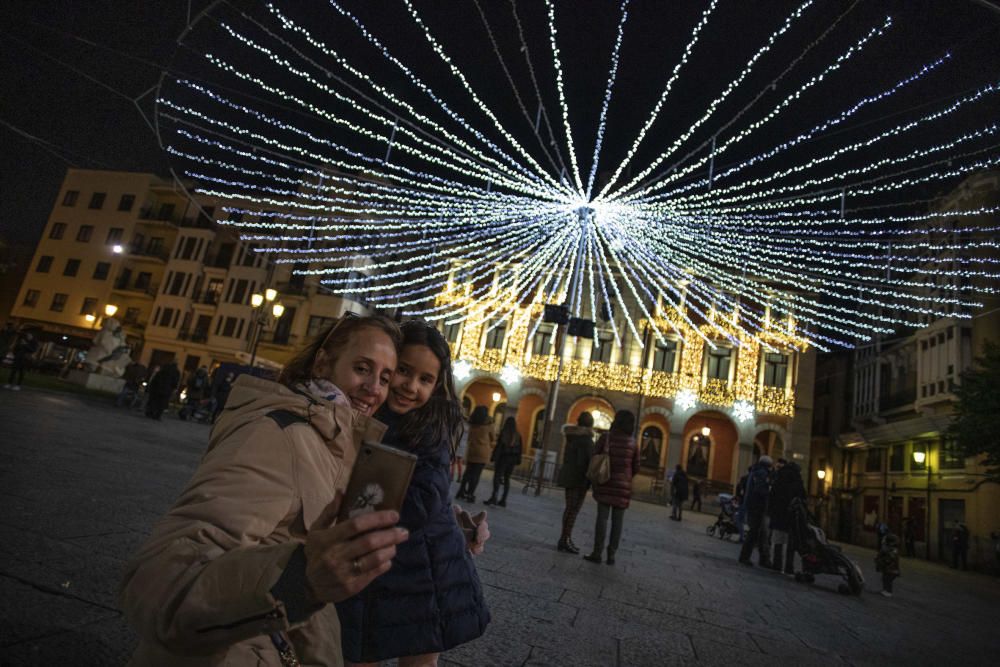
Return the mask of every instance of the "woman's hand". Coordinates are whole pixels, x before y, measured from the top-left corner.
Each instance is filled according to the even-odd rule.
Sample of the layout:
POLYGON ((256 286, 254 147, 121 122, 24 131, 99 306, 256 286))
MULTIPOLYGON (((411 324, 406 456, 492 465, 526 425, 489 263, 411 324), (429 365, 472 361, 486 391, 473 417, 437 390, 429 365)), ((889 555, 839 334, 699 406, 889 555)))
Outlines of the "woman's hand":
POLYGON ((339 503, 335 502, 327 509, 308 533, 305 544, 306 574, 310 597, 317 602, 339 602, 358 594, 377 577, 390 569, 397 545, 408 539, 408 531, 394 525, 400 520, 396 511, 371 512, 327 528, 321 528, 336 516, 339 503))

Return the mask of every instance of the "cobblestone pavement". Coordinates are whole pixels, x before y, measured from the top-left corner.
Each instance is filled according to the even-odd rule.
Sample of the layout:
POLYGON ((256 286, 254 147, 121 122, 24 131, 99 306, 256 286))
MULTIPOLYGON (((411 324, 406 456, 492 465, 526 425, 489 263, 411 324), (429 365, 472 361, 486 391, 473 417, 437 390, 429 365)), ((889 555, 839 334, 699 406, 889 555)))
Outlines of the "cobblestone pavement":
MULTIPOLYGON (((911 665, 994 664, 999 651, 1000 580, 905 558, 895 597, 887 600, 869 589, 860 598, 838 595, 834 578, 820 578, 815 585, 798 584, 774 573, 736 565, 736 546, 707 536, 704 529, 713 519, 707 514, 686 514, 683 523, 668 521, 666 509, 636 502, 626 514, 624 538, 615 566, 595 565, 555 550, 562 503, 557 491, 540 496, 522 495, 516 485, 506 507, 490 512, 493 539, 477 562, 494 618, 486 637, 444 655, 445 665, 563 665, 608 667, 620 665, 774 665, 789 660, 802 665, 906 664, 911 665)), ((116 665, 125 663, 135 640, 115 606, 115 590, 124 559, 140 544, 153 521, 167 508, 190 475, 206 443, 208 427, 167 418, 160 424, 93 399, 31 390, 16 393, 0 390, 0 662, 4 665, 116 665)), ((590 499, 579 518, 575 540, 583 548, 590 546, 596 507, 590 499)), ((871 551, 849 547, 846 551, 862 565, 870 588, 877 589, 871 551)), ((485 499, 491 479, 484 475, 478 495, 485 499)))

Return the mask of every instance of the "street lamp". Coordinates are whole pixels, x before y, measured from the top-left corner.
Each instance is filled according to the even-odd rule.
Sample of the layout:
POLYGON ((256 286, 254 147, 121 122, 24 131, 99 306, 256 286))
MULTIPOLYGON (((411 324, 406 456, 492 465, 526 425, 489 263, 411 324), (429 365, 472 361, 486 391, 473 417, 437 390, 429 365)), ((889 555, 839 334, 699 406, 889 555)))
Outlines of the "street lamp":
POLYGON ((493 392, 491 397, 494 403, 498 403, 502 397, 500 393, 498 392, 493 392))
POLYGON ((252 369, 256 360, 257 350, 261 334, 271 318, 277 321, 283 314, 286 308, 280 303, 271 303, 277 298, 278 294, 276 290, 268 287, 263 294, 255 293, 251 295, 251 305, 255 310, 253 338, 250 365, 252 369), (262 307, 266 302, 271 304, 270 312, 262 307))
POLYGON ((925 467, 927 475, 926 488, 925 517, 925 532, 926 558, 930 561, 930 527, 931 505, 931 467, 926 451, 914 449, 912 453, 913 461, 920 466, 926 463, 925 467))
POLYGON ((817 477, 820 481, 821 481, 825 480, 826 476, 826 471, 823 469, 819 469, 816 471, 817 477))
POLYGON ((113 304, 106 304, 104 310, 106 317, 113 317, 116 313, 118 309, 118 306, 113 304))

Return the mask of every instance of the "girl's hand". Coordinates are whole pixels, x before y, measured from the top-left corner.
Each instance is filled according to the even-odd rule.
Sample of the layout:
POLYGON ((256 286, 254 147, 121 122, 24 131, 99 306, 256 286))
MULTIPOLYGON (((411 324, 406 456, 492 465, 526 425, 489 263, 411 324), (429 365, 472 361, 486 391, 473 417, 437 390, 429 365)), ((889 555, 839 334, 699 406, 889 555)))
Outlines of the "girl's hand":
POLYGON ((317 602, 339 602, 358 594, 377 577, 390 569, 397 545, 408 539, 408 531, 394 526, 400 520, 396 511, 371 512, 327 528, 322 528, 335 518, 340 503, 334 502, 323 513, 308 533, 305 544, 306 574, 310 597, 317 602))
POLYGON ((487 515, 485 511, 473 516, 457 505, 453 505, 456 520, 466 538, 466 547, 474 557, 484 552, 486 542, 491 536, 488 528, 487 515))

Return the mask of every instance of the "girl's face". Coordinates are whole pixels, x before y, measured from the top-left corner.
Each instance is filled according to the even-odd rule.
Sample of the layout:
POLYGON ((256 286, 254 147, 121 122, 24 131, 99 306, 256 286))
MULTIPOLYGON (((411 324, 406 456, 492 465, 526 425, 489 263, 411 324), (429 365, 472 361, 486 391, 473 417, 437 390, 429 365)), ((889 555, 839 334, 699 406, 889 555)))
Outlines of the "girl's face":
POLYGON ((397 361, 395 345, 389 336, 382 331, 371 327, 367 327, 353 333, 344 347, 340 350, 335 361, 322 349, 317 354, 313 369, 313 376, 327 378, 344 392, 354 408, 363 414, 371 416, 385 400, 397 361))
POLYGON ((441 369, 441 362, 429 347, 422 345, 406 345, 401 351, 396 372, 391 381, 388 396, 388 407, 398 414, 403 414, 421 407, 426 404, 435 390, 441 369))

